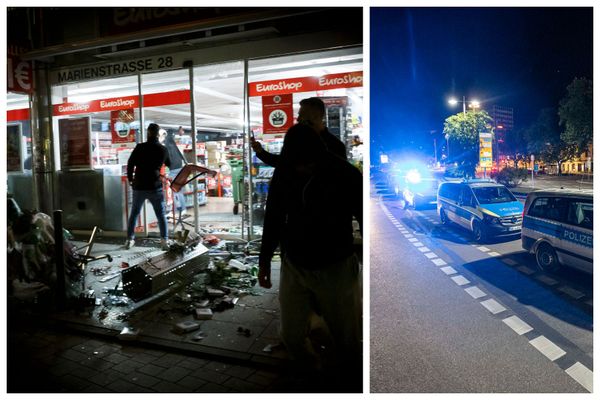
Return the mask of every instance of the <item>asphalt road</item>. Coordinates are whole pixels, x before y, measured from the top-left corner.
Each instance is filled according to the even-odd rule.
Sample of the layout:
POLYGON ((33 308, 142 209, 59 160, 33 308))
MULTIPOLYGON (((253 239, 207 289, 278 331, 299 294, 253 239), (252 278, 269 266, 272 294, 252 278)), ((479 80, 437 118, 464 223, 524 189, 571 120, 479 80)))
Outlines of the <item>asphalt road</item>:
POLYGON ((523 252, 518 239, 480 245, 471 241, 469 233, 456 226, 447 227, 440 224, 435 210, 403 210, 396 201, 373 197, 371 203, 371 345, 371 369, 370 384, 372 392, 431 393, 584 393, 592 390, 593 347, 592 308, 593 289, 591 276, 571 271, 551 275, 541 272, 536 268, 534 259, 523 252))

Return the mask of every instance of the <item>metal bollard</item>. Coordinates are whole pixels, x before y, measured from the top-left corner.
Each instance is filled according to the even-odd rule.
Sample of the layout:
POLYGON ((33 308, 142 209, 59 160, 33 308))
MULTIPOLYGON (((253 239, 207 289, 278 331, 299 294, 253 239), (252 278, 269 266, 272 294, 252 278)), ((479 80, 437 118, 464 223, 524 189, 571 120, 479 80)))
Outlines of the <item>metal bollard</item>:
POLYGON ((62 220, 62 210, 56 210, 53 212, 54 226, 55 254, 56 276, 56 294, 57 308, 63 311, 66 307, 66 289, 65 285, 64 248, 63 225, 62 220))

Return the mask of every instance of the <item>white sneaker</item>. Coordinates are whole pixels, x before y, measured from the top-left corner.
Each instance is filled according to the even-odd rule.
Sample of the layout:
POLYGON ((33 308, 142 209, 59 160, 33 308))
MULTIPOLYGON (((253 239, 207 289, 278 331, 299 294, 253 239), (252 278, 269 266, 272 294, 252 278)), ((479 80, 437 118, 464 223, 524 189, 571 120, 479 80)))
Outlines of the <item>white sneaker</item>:
POLYGON ((160 242, 161 250, 166 251, 168 251, 170 248, 169 243, 167 239, 162 238, 160 242))
POLYGON ((130 249, 135 246, 135 240, 133 239, 127 239, 124 245, 125 249, 130 249))

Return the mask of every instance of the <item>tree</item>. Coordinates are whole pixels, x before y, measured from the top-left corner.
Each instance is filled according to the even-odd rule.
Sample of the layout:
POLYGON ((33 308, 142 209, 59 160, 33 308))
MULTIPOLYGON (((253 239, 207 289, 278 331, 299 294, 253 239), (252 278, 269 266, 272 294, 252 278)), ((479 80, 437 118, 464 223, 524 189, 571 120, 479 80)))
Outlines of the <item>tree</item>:
POLYGON ((536 120, 525 130, 524 135, 527 145, 527 152, 535 155, 537 159, 549 164, 557 164, 559 175, 560 173, 560 165, 563 161, 571 158, 576 154, 576 150, 575 146, 567 143, 563 140, 560 131, 558 115, 555 108, 546 108, 541 110, 536 120))
POLYGON ((479 160, 479 132, 493 132, 492 123, 492 119, 486 111, 483 110, 479 111, 470 111, 466 113, 460 113, 450 116, 445 120, 443 133, 448 136, 451 150, 451 159, 459 164, 459 168, 463 176, 474 176, 475 172, 475 168, 479 160))
POLYGON ((575 78, 567 88, 567 95, 560 102, 558 113, 560 119, 559 124, 564 127, 564 131, 561 135, 562 140, 566 143, 568 147, 573 147, 576 155, 579 155, 588 150, 588 146, 592 143, 593 135, 593 94, 592 81, 585 78, 575 78))

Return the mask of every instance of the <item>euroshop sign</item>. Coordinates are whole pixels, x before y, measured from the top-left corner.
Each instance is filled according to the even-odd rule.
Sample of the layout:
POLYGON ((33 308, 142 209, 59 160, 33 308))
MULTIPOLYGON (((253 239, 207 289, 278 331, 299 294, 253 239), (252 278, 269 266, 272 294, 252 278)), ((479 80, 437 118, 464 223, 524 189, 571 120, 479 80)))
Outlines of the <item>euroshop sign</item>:
MULTIPOLYGON (((134 108, 139 108, 139 96, 128 96, 125 97, 102 99, 81 103, 65 103, 53 105, 53 116, 94 113, 94 112, 115 111, 134 108)), ((143 95, 144 107, 152 107, 179 104, 190 104, 190 90, 176 91, 143 95)))
POLYGON ((303 92, 308 92, 328 90, 342 88, 363 87, 363 71, 351 72, 325 75, 320 77, 304 77, 285 79, 255 82, 249 83, 249 96, 270 96, 303 92))

